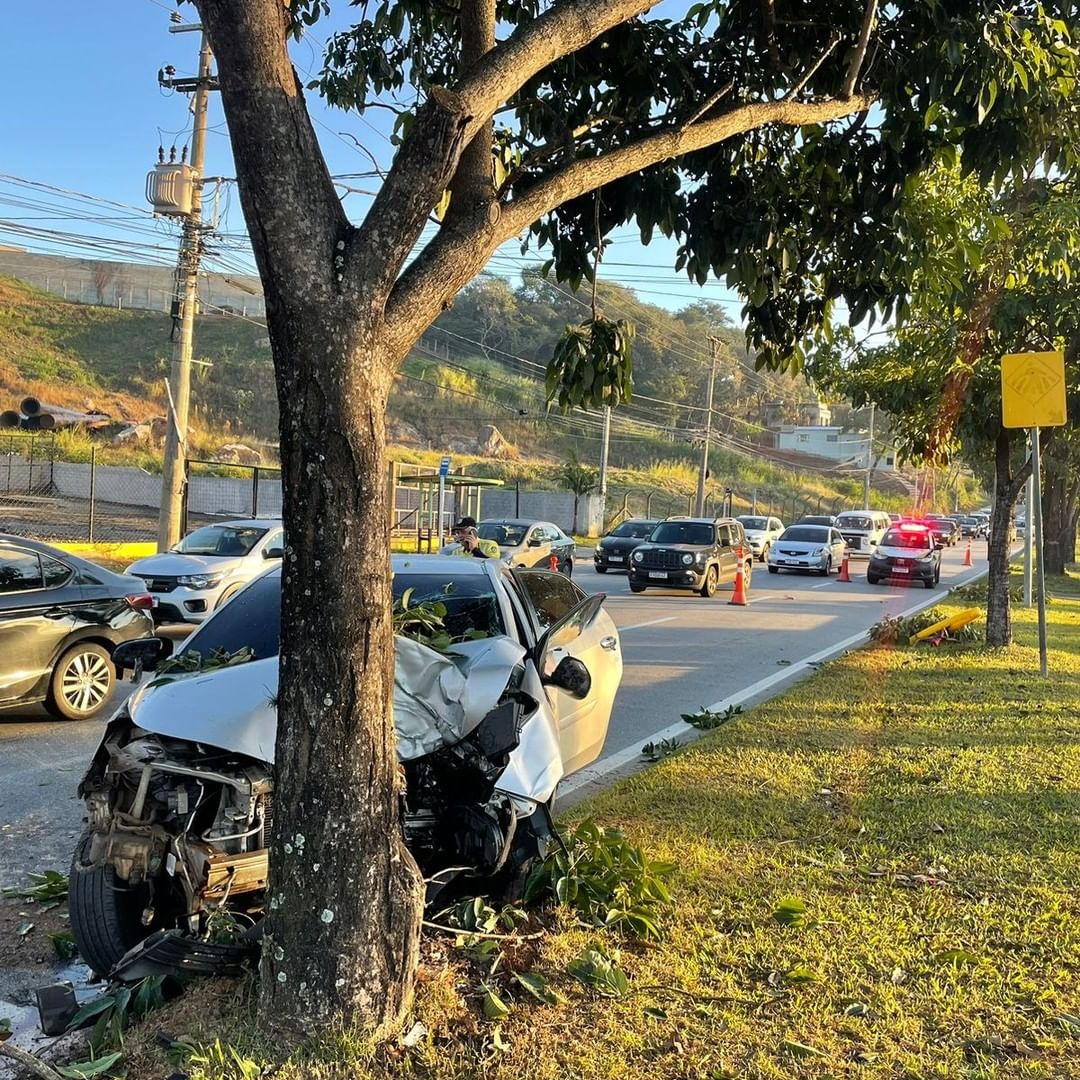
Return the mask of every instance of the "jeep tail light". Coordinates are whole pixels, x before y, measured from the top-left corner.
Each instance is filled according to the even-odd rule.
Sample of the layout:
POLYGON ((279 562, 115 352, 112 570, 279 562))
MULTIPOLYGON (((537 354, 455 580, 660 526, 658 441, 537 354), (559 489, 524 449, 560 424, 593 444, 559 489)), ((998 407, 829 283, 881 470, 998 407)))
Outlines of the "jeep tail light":
POLYGON ((154 597, 147 593, 129 595, 125 598, 130 607, 136 610, 143 611, 151 611, 155 606, 156 601, 154 597))

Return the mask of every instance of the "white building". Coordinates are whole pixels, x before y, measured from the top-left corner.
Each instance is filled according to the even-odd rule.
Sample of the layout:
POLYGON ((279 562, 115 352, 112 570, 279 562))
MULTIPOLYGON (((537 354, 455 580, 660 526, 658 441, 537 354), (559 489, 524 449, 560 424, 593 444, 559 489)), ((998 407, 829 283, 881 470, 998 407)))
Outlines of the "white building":
MULTIPOLYGON (((846 431, 838 426, 819 425, 803 426, 784 425, 776 433, 776 445, 778 449, 795 451, 848 463, 854 468, 866 469, 868 465, 869 437, 864 433, 846 431)), ((891 451, 878 457, 873 467, 878 472, 892 472, 896 467, 895 453, 891 451)))

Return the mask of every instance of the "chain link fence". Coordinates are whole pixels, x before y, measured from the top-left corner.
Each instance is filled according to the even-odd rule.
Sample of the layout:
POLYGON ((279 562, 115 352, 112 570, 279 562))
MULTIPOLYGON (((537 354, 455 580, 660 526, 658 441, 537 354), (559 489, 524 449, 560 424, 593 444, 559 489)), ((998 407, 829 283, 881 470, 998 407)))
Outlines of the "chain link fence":
MULTIPOLYGON (((749 513, 777 517, 788 524, 808 515, 836 515, 851 502, 842 498, 829 500, 819 495, 756 493, 726 489, 721 492, 710 492, 706 494, 704 511, 706 516, 726 516, 749 513)), ((630 491, 623 494, 622 501, 613 508, 609 501, 608 529, 629 518, 660 519, 675 515, 694 515, 696 503, 695 494, 682 494, 663 491, 630 491)))

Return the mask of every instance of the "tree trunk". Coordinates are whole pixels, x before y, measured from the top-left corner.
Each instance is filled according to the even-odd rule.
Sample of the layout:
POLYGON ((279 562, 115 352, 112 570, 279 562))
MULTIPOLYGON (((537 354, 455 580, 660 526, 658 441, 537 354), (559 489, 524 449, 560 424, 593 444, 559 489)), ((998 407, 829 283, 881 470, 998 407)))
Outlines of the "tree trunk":
POLYGON ((998 435, 995 445, 995 471, 990 541, 988 547, 988 589, 986 634, 988 646, 1009 646, 1012 641, 1012 630, 1009 591, 1009 535, 1013 502, 1015 497, 1010 476, 1010 437, 1005 430, 998 435))
POLYGON ((277 363, 287 553, 284 562, 275 805, 260 1005, 262 1026, 269 1031, 300 1034, 333 1025, 360 1023, 383 1032, 400 1019, 411 1000, 422 908, 422 879, 404 844, 399 810, 402 792, 392 720, 393 645, 385 453, 385 413, 395 359, 387 357, 377 327, 357 330, 358 314, 344 310, 337 325, 328 322, 324 308, 300 327, 271 309, 271 335, 277 363), (286 363, 277 354, 286 342, 293 348, 286 363))
POLYGON ((1046 474, 1043 479, 1042 505, 1044 542, 1044 565, 1046 574, 1064 575, 1067 564, 1075 561, 1076 547, 1077 500, 1080 495, 1080 481, 1071 477, 1069 465, 1048 454, 1046 460, 1046 474))

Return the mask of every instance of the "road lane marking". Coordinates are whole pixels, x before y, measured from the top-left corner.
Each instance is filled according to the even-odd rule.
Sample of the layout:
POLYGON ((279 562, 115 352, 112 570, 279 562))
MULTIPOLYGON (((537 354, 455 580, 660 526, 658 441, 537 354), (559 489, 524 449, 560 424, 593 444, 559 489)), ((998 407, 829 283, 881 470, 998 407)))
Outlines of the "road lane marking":
MULTIPOLYGON (((668 739, 679 739, 683 745, 701 736, 700 731, 681 721, 652 734, 635 739, 633 745, 600 759, 560 784, 558 791, 560 797, 568 796, 590 785, 600 788, 608 776, 641 759, 640 746, 648 742, 658 742, 668 739)), ((806 670, 868 641, 870 632, 869 627, 801 660, 794 661, 775 672, 707 707, 707 711, 722 712, 729 707, 737 706, 806 670)), ((898 614, 897 618, 905 618, 935 604, 941 599, 940 593, 925 598, 898 614)), ((982 567, 949 587, 958 588, 984 577, 988 568, 982 567)))
POLYGON ((668 616, 634 624, 624 627, 616 627, 620 632, 624 632, 628 631, 677 620, 678 616, 668 616))

